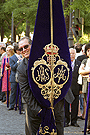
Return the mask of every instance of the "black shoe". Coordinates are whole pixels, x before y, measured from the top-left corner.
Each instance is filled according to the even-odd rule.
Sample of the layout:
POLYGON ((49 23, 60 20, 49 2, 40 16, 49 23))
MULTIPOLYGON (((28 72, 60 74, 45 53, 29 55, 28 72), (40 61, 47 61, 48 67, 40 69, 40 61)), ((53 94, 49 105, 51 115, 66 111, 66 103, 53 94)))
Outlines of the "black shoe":
POLYGON ((0 101, 2 101, 2 99, 4 98, 0 97, 0 101))
POLYGON ((80 127, 77 123, 71 123, 71 126, 80 127))
POLYGON ((81 119, 83 117, 81 116, 77 116, 78 119, 81 119))
POLYGON ((81 120, 85 120, 85 118, 81 117, 81 120))
POLYGON ((11 107, 8 109, 9 111, 14 109, 14 107, 11 107))
MULTIPOLYGON (((87 128, 86 133, 90 134, 90 129, 88 129, 87 128)), ((81 131, 84 132, 84 131, 85 130, 81 131)))
POLYGON ((70 125, 67 123, 65 123, 65 127, 68 127, 70 125))
POLYGON ((5 97, 3 100, 2 98, 2 102, 5 102, 6 101, 5 97))

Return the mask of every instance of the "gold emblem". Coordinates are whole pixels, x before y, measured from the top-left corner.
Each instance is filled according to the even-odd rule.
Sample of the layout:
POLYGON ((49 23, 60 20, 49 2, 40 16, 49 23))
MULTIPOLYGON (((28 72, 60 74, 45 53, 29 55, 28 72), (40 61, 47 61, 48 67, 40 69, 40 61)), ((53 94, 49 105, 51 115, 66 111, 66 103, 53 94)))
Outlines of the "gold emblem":
POLYGON ((66 82, 68 81, 69 77, 69 70, 68 66, 66 62, 61 60, 59 55, 58 54, 58 50, 59 50, 58 46, 49 44, 44 47, 45 52, 41 59, 40 60, 36 60, 34 63, 34 67, 32 67, 32 76, 34 81, 38 86, 41 90, 41 94, 43 95, 44 99, 46 99, 50 101, 50 104, 53 97, 53 100, 58 98, 61 94, 61 90, 66 82), (52 90, 53 88, 53 92, 52 90))
MULTIPOLYGON (((51 43, 47 45, 43 48, 45 52, 41 58, 35 61, 31 70, 32 70, 32 77, 34 81, 38 86, 41 90, 41 95, 42 95, 44 99, 49 100, 50 104, 50 108, 51 108, 54 120, 55 120, 54 112, 54 108, 53 105, 54 99, 58 99, 61 94, 61 90, 63 87, 67 82, 69 78, 69 70, 68 65, 65 61, 61 59, 59 53, 58 55, 58 50, 59 50, 58 46, 53 44, 53 15, 52 0, 50 0, 50 14, 51 30, 51 43)), ((49 127, 47 125, 44 127, 43 128, 41 124, 39 130, 39 134, 46 135, 44 134, 57 135, 57 131, 56 133, 55 129, 51 129, 53 130, 49 133, 49 127)))

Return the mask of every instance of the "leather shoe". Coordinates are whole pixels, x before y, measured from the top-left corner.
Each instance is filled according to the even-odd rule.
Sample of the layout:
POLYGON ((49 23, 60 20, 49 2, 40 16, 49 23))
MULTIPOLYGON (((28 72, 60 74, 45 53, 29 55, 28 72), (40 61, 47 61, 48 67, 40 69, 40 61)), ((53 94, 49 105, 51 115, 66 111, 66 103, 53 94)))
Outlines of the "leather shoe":
POLYGON ((77 123, 71 123, 71 126, 80 127, 77 123))
POLYGON ((2 102, 5 102, 7 100, 4 98, 3 97, 2 102))
POLYGON ((3 98, 0 94, 0 102, 3 98))
POLYGON ((3 99, 2 102, 5 102, 7 100, 3 99))
POLYGON ((67 123, 65 123, 65 127, 68 127, 70 125, 67 123))
POLYGON ((0 100, 1 102, 3 98, 0 98, 0 100))
POLYGON ((8 109, 9 111, 14 109, 15 108, 11 107, 8 109))

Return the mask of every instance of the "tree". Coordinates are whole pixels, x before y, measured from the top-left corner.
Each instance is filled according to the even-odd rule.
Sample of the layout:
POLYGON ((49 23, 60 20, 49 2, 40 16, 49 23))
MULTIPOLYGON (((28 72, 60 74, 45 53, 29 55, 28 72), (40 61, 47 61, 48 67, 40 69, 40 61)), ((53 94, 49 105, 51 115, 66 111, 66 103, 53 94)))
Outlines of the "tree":
POLYGON ((68 36, 69 28, 69 10, 70 0, 64 0, 64 12, 68 11, 68 14, 65 15, 65 21, 67 34, 68 36))
MULTIPOLYGON (((1 14, 3 14, 3 16, 1 18, 1 19, 4 18, 4 24, 3 22, 4 28, 6 23, 7 25, 5 26, 7 26, 5 30, 5 35, 9 36, 8 35, 6 31, 6 29, 9 29, 7 28, 11 29, 11 18, 12 20, 11 15, 13 11, 14 21, 14 25, 16 33, 16 34, 20 34, 22 31, 21 32, 22 28, 23 28, 24 28, 23 30, 25 31, 25 29, 23 26, 25 26, 27 21, 28 21, 28 25, 32 31, 32 28, 30 27, 34 26, 35 22, 36 14, 37 10, 38 0, 26 0, 28 1, 24 0, 5 0, 4 4, 3 2, 2 4, 1 11, 0 9, 1 14), (23 27, 21 28, 18 27, 23 27)), ((10 36, 10 31, 8 31, 8 32, 10 36)))
MULTIPOLYGON (((66 7, 64 11, 66 17, 67 16, 69 15, 69 11, 68 13, 70 6, 72 10, 74 10, 79 9, 80 13, 80 17, 84 18, 84 33, 90 33, 90 20, 89 22, 90 16, 90 0, 73 0, 72 4, 70 5, 72 6, 69 5, 66 7)), ((69 0, 64 0, 66 2, 69 0)))
MULTIPOLYGON (((3 35, 6 35, 9 39, 9 37, 11 33, 11 21, 12 13, 13 11, 14 21, 14 26, 15 32, 18 36, 23 31, 27 33, 27 34, 28 36, 29 31, 28 32, 26 31, 28 30, 33 31, 34 29, 35 22, 37 10, 38 2, 40 0, 0 0, 0 28, 4 28, 1 30, 3 31, 3 35), (25 25, 28 24, 27 26, 25 25), (29 29, 28 28, 27 27, 29 27, 29 29), (27 29, 27 30, 26 30, 26 27, 27 29), (26 23, 27 22, 29 23, 26 23)), ((90 30, 90 21, 88 21, 90 17, 90 1, 88 0, 73 0, 71 7, 72 11, 73 10, 79 9, 80 11, 80 16, 84 18, 84 21, 85 31, 83 32, 88 33, 90 30)), ((64 10, 65 20, 67 32, 67 36, 68 35, 69 27, 69 20, 70 4, 70 0, 62 0, 64 8, 63 8, 64 10)))

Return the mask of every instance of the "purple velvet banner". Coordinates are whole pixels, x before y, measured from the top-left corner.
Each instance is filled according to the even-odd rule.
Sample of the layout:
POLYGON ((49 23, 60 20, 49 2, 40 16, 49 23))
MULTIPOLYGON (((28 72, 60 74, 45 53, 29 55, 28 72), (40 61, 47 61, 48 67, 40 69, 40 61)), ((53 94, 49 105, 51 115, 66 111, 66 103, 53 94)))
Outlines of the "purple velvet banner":
POLYGON ((51 33, 50 6, 50 0, 39 0, 38 8, 37 13, 36 21, 35 26, 33 39, 30 56, 29 58, 28 71, 28 78, 30 87, 33 93, 33 94, 37 100, 43 107, 43 109, 40 115, 41 115, 42 121, 42 126, 44 129, 45 125, 48 125, 49 126, 50 132, 51 132, 53 128, 56 132, 55 125, 55 121, 53 117, 52 118, 53 114, 50 108, 51 104, 51 103, 50 99, 52 97, 52 93, 50 98, 49 99, 48 96, 49 90, 53 89, 51 88, 53 87, 55 92, 56 96, 53 101, 53 106, 62 99, 63 99, 67 92, 71 84, 72 74, 71 63, 69 51, 68 43, 67 39, 65 23, 63 11, 62 4, 61 0, 52 0, 52 6, 53 16, 52 14, 53 20, 53 48, 52 46, 48 45, 51 43, 51 33), (69 72, 68 74, 67 67, 64 65, 68 65, 69 72), (51 80, 53 80, 54 84, 54 86, 53 86, 51 86, 52 82, 51 80), (47 66, 51 64, 52 62, 53 64, 53 66, 47 66), (48 122, 46 119, 47 117, 49 120, 48 122), (65 78, 67 81, 64 83, 65 78), (63 64, 58 64, 60 62, 63 64), (46 97, 45 93, 46 94, 48 95, 46 97), (52 67, 54 67, 53 69, 52 71, 52 67), (34 70, 33 72, 32 74, 32 70, 34 70), (62 87, 62 83, 64 84, 62 87), (41 89, 40 87, 42 87, 42 91, 41 89), (60 95, 60 91, 61 89, 61 93, 60 95), (52 47, 53 49, 53 51, 52 52, 52 47), (53 62, 52 61, 51 59, 53 59, 53 62), (41 61, 41 64, 37 64, 40 63, 41 61), (52 121, 52 125, 51 123, 52 121))
MULTIPOLYGON (((29 59, 28 72, 29 83, 32 91, 34 95, 40 103, 47 107, 50 106, 50 102, 47 100, 45 100, 41 94, 41 92, 40 88, 38 88, 37 84, 33 81, 32 74, 32 70, 31 70, 33 66, 34 62, 42 57, 44 53, 44 49, 45 45, 49 44, 51 39, 50 28, 50 0, 39 0, 39 4, 38 9, 36 21, 34 34, 32 46, 30 55, 29 59)), ((71 82, 71 76, 72 72, 71 67, 71 62, 70 57, 68 44, 66 32, 65 23, 63 12, 61 0, 53 0, 53 14, 54 36, 53 38, 55 46, 56 44, 59 48, 59 51, 58 51, 61 58, 62 59, 67 63, 70 70, 69 74, 69 78, 68 81, 61 90, 62 92, 62 93, 58 99, 54 101, 54 105, 65 96, 70 86, 71 82)))

